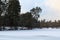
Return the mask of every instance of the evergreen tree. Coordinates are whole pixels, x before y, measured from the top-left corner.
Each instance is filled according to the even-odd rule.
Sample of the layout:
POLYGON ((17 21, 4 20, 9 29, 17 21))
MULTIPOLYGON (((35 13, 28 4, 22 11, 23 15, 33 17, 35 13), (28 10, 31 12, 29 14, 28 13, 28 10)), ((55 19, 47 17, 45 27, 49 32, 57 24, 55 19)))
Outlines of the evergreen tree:
POLYGON ((1 15, 3 11, 2 8, 3 5, 6 5, 0 0, 0 29, 1 31, 1 27, 3 23, 2 16, 1 15))
POLYGON ((30 12, 26 12, 26 13, 21 15, 20 18, 20 25, 24 27, 26 27, 30 29, 32 28, 32 18, 33 20, 31 13, 30 12))
POLYGON ((19 15, 20 17, 20 8, 21 10, 19 0, 9 0, 8 13, 7 15, 6 13, 8 20, 9 18, 9 26, 15 26, 15 29, 18 25, 19 27, 19 23, 18 23, 20 19, 19 15))

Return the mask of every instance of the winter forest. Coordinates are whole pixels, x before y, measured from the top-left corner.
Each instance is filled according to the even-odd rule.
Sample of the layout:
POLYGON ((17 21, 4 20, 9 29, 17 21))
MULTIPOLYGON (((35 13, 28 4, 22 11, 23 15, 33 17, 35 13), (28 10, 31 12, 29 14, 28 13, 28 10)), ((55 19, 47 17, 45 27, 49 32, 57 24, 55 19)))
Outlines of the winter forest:
POLYGON ((26 29, 39 28, 40 26, 40 21, 38 21, 39 16, 41 16, 38 14, 42 12, 42 9, 39 7, 32 8, 30 11, 23 14, 21 14, 21 6, 19 0, 11 0, 7 1, 9 0, 3 0, 5 1, 0 0, 0 30, 7 30, 5 29, 13 30, 18 30, 18 28, 22 29, 26 29))
POLYGON ((54 22, 50 21, 45 21, 45 19, 40 21, 40 20, 37 19, 40 17, 39 13, 41 13, 43 11, 42 8, 38 7, 38 6, 30 9, 30 11, 28 11, 25 13, 21 13, 21 6, 19 0, 3 0, 5 1, 0 0, 0 30, 19 30, 17 29, 22 30, 28 29, 26 30, 30 29, 37 28, 50 28, 48 27, 55 28, 59 28, 60 26, 60 20, 56 21, 56 19, 54 22))

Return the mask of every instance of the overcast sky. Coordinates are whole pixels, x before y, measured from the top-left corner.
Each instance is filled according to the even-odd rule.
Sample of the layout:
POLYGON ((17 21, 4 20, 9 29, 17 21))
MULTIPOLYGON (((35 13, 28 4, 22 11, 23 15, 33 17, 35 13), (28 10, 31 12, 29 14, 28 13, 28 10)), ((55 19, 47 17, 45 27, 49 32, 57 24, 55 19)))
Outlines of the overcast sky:
POLYGON ((39 15, 41 15, 39 19, 40 20, 44 19, 49 20, 58 20, 59 19, 60 21, 60 0, 18 0, 20 1, 22 13, 26 12, 33 8, 34 7, 38 6, 41 7, 42 11, 43 12, 39 15))

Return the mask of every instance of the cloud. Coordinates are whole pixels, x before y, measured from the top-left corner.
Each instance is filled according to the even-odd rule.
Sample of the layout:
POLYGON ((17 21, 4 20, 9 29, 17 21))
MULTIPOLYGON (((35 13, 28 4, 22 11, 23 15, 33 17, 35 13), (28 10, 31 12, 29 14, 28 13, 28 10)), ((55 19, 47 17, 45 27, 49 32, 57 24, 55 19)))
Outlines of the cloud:
POLYGON ((21 5, 21 9, 22 13, 25 12, 26 12, 33 8, 34 7, 39 6, 40 7, 41 6, 43 1, 41 0, 19 0, 21 5))
POLYGON ((27 12, 32 8, 34 7, 34 0, 19 0, 21 5, 21 11, 22 13, 27 12))
POLYGON ((60 0, 19 0, 21 4, 21 7, 22 13, 25 12, 29 11, 30 9, 37 6, 41 7, 42 11, 41 15, 39 19, 39 20, 41 19, 54 20, 58 19, 56 20, 60 19, 60 0))
POLYGON ((45 5, 54 9, 59 10, 60 10, 60 0, 46 0, 45 5))
MULTIPOLYGON (((43 4, 44 6, 43 13, 41 13, 41 18, 40 16, 41 19, 52 20, 56 20, 60 19, 60 0, 45 0, 43 4)), ((42 7, 43 7, 43 6, 42 5, 42 7)))

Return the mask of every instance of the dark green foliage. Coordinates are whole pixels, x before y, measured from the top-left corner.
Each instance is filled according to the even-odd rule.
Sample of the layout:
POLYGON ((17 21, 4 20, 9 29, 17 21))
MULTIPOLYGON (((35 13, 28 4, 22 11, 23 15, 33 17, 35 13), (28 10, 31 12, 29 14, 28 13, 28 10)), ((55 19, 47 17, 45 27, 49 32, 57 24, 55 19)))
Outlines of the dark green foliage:
POLYGON ((8 13, 8 15, 7 13, 10 23, 9 27, 10 26, 18 26, 18 22, 20 19, 20 5, 18 0, 11 0, 13 1, 9 1, 8 13))
POLYGON ((20 9, 22 8, 20 6, 19 0, 9 0, 9 2, 7 6, 8 6, 6 12, 4 16, 2 16, 3 17, 1 22, 2 22, 2 26, 4 26, 3 28, 3 30, 5 26, 9 26, 12 27, 13 26, 15 27, 16 30, 18 25, 19 26, 19 21, 20 21, 20 11, 21 11, 20 9), (3 22, 2 21, 3 21, 3 22))
MULTIPOLYGON (((15 30, 17 30, 18 25, 19 27, 27 27, 29 29, 40 27, 40 21, 38 21, 38 18, 39 18, 39 12, 41 12, 42 11, 40 7, 37 7, 30 10, 30 12, 27 12, 23 14, 20 14, 21 11, 21 7, 19 2, 19 0, 9 0, 9 2, 8 5, 6 6, 6 4, 2 6, 6 6, 7 7, 7 9, 3 11, 7 11, 4 13, 4 16, 1 16, 3 10, 0 10, 0 26, 3 26, 3 30, 5 30, 5 27, 8 26, 8 27, 11 27, 11 30, 14 27, 15 30), (8 6, 8 7, 7 6, 8 6), (33 15, 32 14, 33 14, 33 15), (38 16, 38 17, 37 16, 38 16), (36 18, 37 17, 37 18, 36 18)), ((0 6, 2 5, 0 4, 0 6)), ((2 8, 0 7, 0 9, 2 8)), ((0 28, 1 29, 1 27, 0 28)), ((4 9, 5 9, 5 8, 4 9)))
POLYGON ((31 20, 32 22, 32 17, 31 13, 27 12, 27 13, 20 15, 20 25, 26 27, 31 27, 32 23, 31 20))
POLYGON ((56 21, 56 19, 54 22, 50 21, 41 20, 40 23, 40 28, 50 28, 48 27, 55 28, 60 28, 60 20, 56 21))
POLYGON ((28 27, 28 29, 30 29, 40 27, 40 22, 38 21, 34 18, 33 17, 31 13, 29 12, 26 13, 21 15, 20 16, 20 26, 24 27, 28 27))

